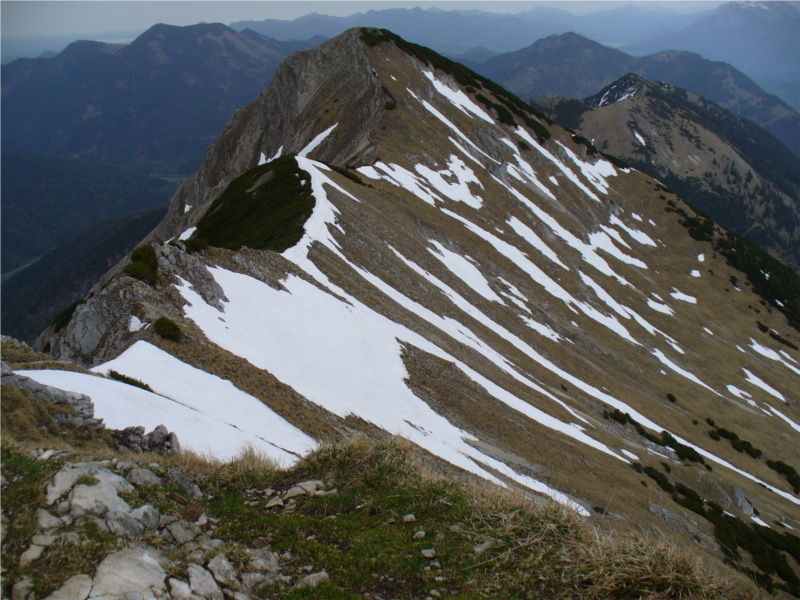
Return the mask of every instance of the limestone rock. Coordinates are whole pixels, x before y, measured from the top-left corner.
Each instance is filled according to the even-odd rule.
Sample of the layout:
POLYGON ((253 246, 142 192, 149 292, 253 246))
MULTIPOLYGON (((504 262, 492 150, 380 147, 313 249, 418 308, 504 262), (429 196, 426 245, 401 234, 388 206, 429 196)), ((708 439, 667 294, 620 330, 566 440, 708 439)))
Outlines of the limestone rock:
POLYGON ((304 587, 314 588, 327 581, 330 579, 328 573, 324 570, 319 572, 310 574, 304 577, 297 582, 294 587, 297 588, 306 588, 304 587))
POLYGON ((45 600, 86 600, 92 589, 93 583, 92 578, 84 574, 80 574, 70 578, 56 591, 45 598, 45 600))
POLYGON ((194 540, 201 532, 200 528, 197 526, 184 520, 180 520, 168 526, 167 529, 177 544, 183 545, 194 540))
POLYGON ((23 552, 19 559, 19 564, 21 568, 40 558, 43 553, 45 548, 41 546, 35 544, 31 544, 27 550, 23 552))
POLYGON ((39 528, 45 532, 60 528, 63 524, 60 519, 59 519, 44 509, 38 509, 36 515, 39 528))
POLYGON ((151 485, 160 487, 164 486, 163 480, 148 469, 142 468, 134 468, 127 475, 126 480, 138 488, 151 485))
POLYGON ((220 553, 210 560, 207 566, 218 582, 222 584, 228 583, 234 580, 236 576, 236 571, 225 555, 220 553))
POLYGON ((207 570, 196 564, 189 564, 188 568, 189 582, 192 592, 210 600, 223 600, 223 594, 213 577, 207 570))
POLYGON ((168 472, 170 479, 182 488, 183 488, 186 493, 195 498, 200 497, 202 494, 201 490, 197 484, 181 472, 171 468, 168 472))
POLYGON ((297 484, 296 486, 302 489, 307 495, 312 496, 319 490, 325 487, 323 482, 319 480, 309 480, 297 484))
POLYGON ((166 598, 167 594, 165 582, 166 574, 153 550, 137 548, 120 550, 106 557, 97 568, 90 597, 91 600, 109 600, 121 598, 140 598, 144 600, 152 600, 166 598))
POLYGON ((270 551, 265 548, 253 549, 248 550, 251 558, 248 564, 248 570, 266 572, 273 574, 277 574, 280 569, 280 557, 275 553, 270 551))
POLYGON ((97 480, 96 486, 111 487, 114 492, 121 491, 129 492, 134 490, 133 486, 120 476, 101 466, 91 463, 66 464, 56 475, 47 489, 47 502, 51 505, 76 485, 77 481, 83 477, 93 478, 97 480))

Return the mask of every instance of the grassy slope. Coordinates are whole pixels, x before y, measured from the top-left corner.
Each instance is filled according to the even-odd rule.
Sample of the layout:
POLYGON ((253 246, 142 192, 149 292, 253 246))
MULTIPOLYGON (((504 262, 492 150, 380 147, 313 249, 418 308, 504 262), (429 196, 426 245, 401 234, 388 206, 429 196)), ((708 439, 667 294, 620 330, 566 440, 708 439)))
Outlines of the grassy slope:
MULTIPOLYGON (((3 425, 2 470, 4 479, 3 512, 6 525, 2 559, 6 586, 24 575, 32 576, 39 597, 45 596, 75 573, 91 573, 103 557, 124 545, 123 540, 93 528, 90 522, 78 522, 74 527, 84 538, 78 554, 67 544, 55 544, 26 568, 19 567, 18 559, 36 532, 35 510, 45 506, 45 487, 63 463, 63 458, 42 462, 29 456, 30 448, 55 448, 71 451, 70 461, 137 458, 142 464, 158 461, 157 473, 175 467, 201 482, 205 496, 191 501, 170 488, 142 487, 125 497, 133 506, 151 502, 163 513, 194 519, 203 513, 218 520, 215 535, 226 542, 223 551, 234 562, 246 547, 268 546, 277 553, 290 552, 299 574, 304 564, 328 571, 331 580, 314 589, 294 589, 279 585, 262 590, 268 597, 337 599, 371 597, 415 598, 438 594, 453 598, 572 598, 753 598, 759 595, 745 580, 721 580, 715 566, 700 563, 692 554, 645 535, 609 536, 555 505, 536 507, 520 495, 434 471, 440 468, 404 441, 387 438, 376 442, 358 439, 323 447, 290 469, 280 469, 248 451, 229 463, 210 462, 186 452, 175 455, 120 455, 105 432, 91 434, 74 428, 55 431, 50 419, 54 408, 7 387, 2 395, 3 425), (316 498, 301 497, 294 509, 265 509, 260 491, 286 488, 306 479, 320 479, 339 493, 316 498), (421 551, 433 548, 436 558, 426 558, 421 551)), ((4 342, 4 357, 17 364, 41 359, 4 342)), ((146 534, 139 542, 158 546, 160 538, 146 534)), ((186 556, 169 556, 185 568, 186 556)))

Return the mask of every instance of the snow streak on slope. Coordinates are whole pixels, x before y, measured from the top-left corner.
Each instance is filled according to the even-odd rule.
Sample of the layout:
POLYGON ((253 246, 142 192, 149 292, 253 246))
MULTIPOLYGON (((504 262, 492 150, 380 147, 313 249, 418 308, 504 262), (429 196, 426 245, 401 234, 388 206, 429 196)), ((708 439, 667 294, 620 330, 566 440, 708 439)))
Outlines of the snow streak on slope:
MULTIPOLYGON (((469 442, 471 435, 451 425, 410 392, 404 381, 407 375, 400 356, 404 342, 451 362, 501 402, 544 425, 609 454, 625 459, 589 436, 578 425, 567 424, 528 404, 409 329, 382 317, 331 283, 308 256, 311 237, 285 254, 336 296, 291 275, 284 281, 285 291, 278 291, 245 276, 214 268, 211 272, 230 300, 226 307, 225 325, 219 319, 219 313, 185 286, 179 289, 191 303, 186 312, 213 340, 263 368, 267 368, 311 400, 342 416, 354 413, 387 430, 403 434, 416 443, 453 464, 494 480, 482 464, 520 483, 566 501, 560 493, 516 472, 476 450, 469 442), (265 343, 265 337, 274 337, 276 342, 265 343), (325 366, 335 356, 335 367, 325 366), (232 328, 232 317, 240 323, 232 328), (369 364, 368 373, 359 371, 369 364)), ((518 372, 509 362, 460 322, 438 316, 408 298, 376 276, 348 260, 331 235, 337 212, 326 195, 326 187, 337 187, 326 174, 328 168, 304 158, 300 166, 309 172, 320 216, 313 228, 320 236, 316 238, 358 274, 391 299, 460 342, 479 351, 495 365, 537 393, 559 404, 579 420, 583 418, 540 386, 518 372)), ((570 374, 492 321, 453 290, 428 274, 427 278, 470 315, 525 353, 527 357, 578 389, 605 404, 631 414, 642 425, 658 432, 664 429, 623 402, 570 374)), ((676 440, 696 449, 700 454, 753 480, 758 479, 675 435, 676 440)), ((506 243, 447 209, 441 210, 501 246, 506 243)), ((644 321, 633 312, 620 306, 640 324, 644 321)), ((520 252, 506 244, 507 252, 520 252)), ((415 271, 422 269, 404 260, 415 271)))
POLYGON ((220 313, 186 285, 178 289, 189 303, 185 308, 186 313, 212 341, 243 357, 256 366, 269 371, 310 400, 341 417, 354 414, 390 432, 402 435, 450 463, 495 482, 502 483, 480 463, 531 489, 545 493, 561 502, 580 508, 554 489, 510 470, 506 465, 479 452, 466 442, 475 439, 452 425, 411 392, 404 382, 408 375, 402 360, 400 339, 433 352, 437 349, 411 332, 375 313, 359 303, 348 304, 303 279, 291 275, 282 283, 286 291, 278 291, 248 276, 217 268, 210 272, 229 300, 225 305, 224 322, 219 319, 220 313))
POLYGON ((291 464, 317 446, 315 441, 275 413, 256 398, 239 390, 230 382, 190 366, 144 341, 139 341, 114 360, 94 368, 94 372, 105 373, 114 370, 148 383, 155 393, 113 380, 77 373, 62 371, 20 371, 40 383, 89 395, 94 403, 96 416, 103 419, 108 427, 121 429, 134 424, 143 425, 148 431, 163 423, 176 433, 182 446, 200 453, 207 453, 224 460, 232 458, 249 445, 284 464, 291 464))
POLYGON ((453 89, 435 77, 434 73, 430 71, 424 71, 423 73, 433 84, 435 88, 440 94, 444 96, 457 108, 468 115, 471 114, 493 125, 494 121, 486 112, 471 100, 472 99, 459 89, 453 89))

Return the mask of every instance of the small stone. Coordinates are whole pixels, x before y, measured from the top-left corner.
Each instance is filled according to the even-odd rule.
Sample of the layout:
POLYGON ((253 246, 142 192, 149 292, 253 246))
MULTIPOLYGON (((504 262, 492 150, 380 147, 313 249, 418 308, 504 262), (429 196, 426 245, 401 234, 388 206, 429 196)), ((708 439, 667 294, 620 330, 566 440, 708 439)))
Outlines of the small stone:
POLYGON ((141 523, 145 530, 153 530, 157 528, 160 522, 160 513, 155 507, 149 504, 145 504, 131 512, 131 516, 137 521, 141 523))
POLYGON ((236 572, 232 565, 225 555, 220 553, 210 560, 207 566, 217 581, 222 584, 226 584, 235 580, 236 572))
POLYGON ((46 547, 52 545, 56 541, 57 537, 53 535, 40 535, 42 534, 33 536, 31 542, 36 545, 46 547))
POLYGON ((307 493, 304 489, 298 486, 295 486, 291 488, 284 494, 283 499, 286 500, 299 496, 304 495, 307 493))
POLYGON ((194 564, 189 564, 187 569, 189 576, 189 582, 192 592, 210 600, 223 600, 223 594, 221 590, 210 573, 206 570, 198 565, 194 564))
POLYGON ((142 468, 134 468, 127 475, 126 480, 138 488, 141 487, 150 485, 159 487, 163 487, 163 480, 148 469, 142 468))
POLYGON ((38 456, 38 460, 44 461, 48 460, 52 457, 57 454, 57 450, 49 449, 44 452, 40 455, 38 456))
POLYGON ((421 530, 416 532, 413 536, 413 540, 420 540, 425 538, 427 533, 423 530, 421 530))
POLYGON ((189 495, 196 498, 201 496, 202 492, 199 486, 185 475, 175 469, 170 469, 168 472, 169 477, 189 495))
POLYGON ((489 549, 493 547, 497 544, 497 540, 492 538, 488 538, 473 547, 473 553, 475 556, 479 556, 486 552, 489 549))
POLYGON ((296 484, 296 487, 299 487, 304 490, 306 494, 311 495, 315 495, 316 491, 324 488, 325 487, 323 482, 319 480, 309 480, 296 484))
POLYGON ((417 521, 416 520, 416 518, 414 514, 407 514, 402 517, 402 521, 405 523, 409 523, 417 521))
POLYGON ((173 523, 177 522, 179 519, 173 515, 161 515, 158 526, 159 530, 167 527, 173 523))
POLYGON ((275 553, 263 548, 249 550, 250 556, 250 560, 248 564, 248 570, 255 571, 268 572, 274 574, 278 573, 280 566, 280 562, 281 558, 275 553))
POLYGON ((314 588, 331 579, 325 570, 319 572, 310 574, 302 578, 295 584, 294 588, 314 588))
POLYGON ((133 517, 131 512, 127 512, 116 511, 109 515, 105 521, 108 528, 114 534, 130 539, 139 536, 144 530, 144 525, 133 517))
POLYGON ((199 518, 195 521, 195 524, 201 527, 207 525, 209 521, 207 515, 204 513, 202 513, 199 518))
POLYGON ((11 593, 11 600, 26 600, 29 593, 32 585, 32 581, 28 578, 23 578, 15 583, 12 588, 11 593))
POLYGON ((193 596, 191 588, 188 583, 171 577, 168 581, 172 600, 193 600, 193 596))
POLYGON ((422 549, 421 552, 422 556, 428 559, 434 559, 436 556, 436 551, 433 549, 422 549))
POLYGON ((45 549, 44 547, 35 544, 31 544, 27 550, 23 552, 19 559, 19 563, 20 567, 25 567, 33 561, 41 557, 45 549))
POLYGON ((265 508, 268 509, 275 507, 283 507, 284 503, 282 499, 278 496, 274 496, 266 503, 265 508))
POLYGON ((241 574, 240 580, 241 578, 242 585, 245 589, 254 591, 266 584, 273 581, 273 577, 265 573, 259 572, 246 572, 241 574))
POLYGON ((429 593, 431 597, 436 598, 437 598, 441 597, 441 593, 437 590, 436 589, 432 589, 429 593))
POLYGON ((45 598, 45 600, 85 600, 91 591, 93 582, 91 577, 81 573, 70 578, 56 591, 45 598))
POLYGON ((170 524, 167 529, 177 544, 182 545, 194 540, 201 532, 198 526, 183 520, 170 524))
POLYGON ((81 541, 80 536, 77 532, 69 532, 61 535, 59 538, 60 542, 65 544, 76 545, 74 546, 80 545, 81 541))

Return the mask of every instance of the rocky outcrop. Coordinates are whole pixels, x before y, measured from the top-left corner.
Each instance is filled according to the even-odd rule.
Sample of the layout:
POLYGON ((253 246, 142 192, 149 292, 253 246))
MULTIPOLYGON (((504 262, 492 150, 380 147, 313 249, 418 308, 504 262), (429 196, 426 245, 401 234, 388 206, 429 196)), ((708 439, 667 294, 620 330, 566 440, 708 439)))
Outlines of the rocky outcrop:
MULTIPOLYGON (((104 428, 103 420, 95 417, 94 404, 89 396, 45 385, 23 375, 15 373, 4 361, 2 367, 2 386, 14 387, 26 390, 32 398, 48 400, 57 406, 70 406, 75 414, 65 413, 55 413, 52 418, 59 425, 65 424, 96 429, 104 428)), ((159 425, 151 432, 146 434, 144 426, 133 426, 120 430, 110 430, 111 435, 119 442, 121 448, 138 453, 151 451, 174 452, 181 449, 177 434, 168 430, 164 425, 159 425)), ((46 455, 43 460, 49 459, 51 455, 46 455)))
POLYGON ((24 389, 34 398, 47 400, 58 406, 71 406, 74 410, 75 415, 58 413, 54 416, 54 420, 60 424, 68 423, 83 427, 103 428, 103 420, 94 417, 94 405, 90 397, 82 394, 66 391, 39 383, 25 376, 14 373, 4 361, 2 367, 2 387, 9 386, 24 389))
MULTIPOLYGON (((259 590, 266 585, 277 585, 286 588, 314 588, 329 580, 326 570, 315 571, 309 565, 293 576, 283 571, 293 559, 290 551, 279 555, 267 547, 243 548, 228 543, 216 534, 216 520, 204 513, 193 521, 179 515, 162 513, 150 503, 134 508, 124 498, 134 498, 138 489, 159 488, 170 494, 165 488, 168 480, 182 488, 188 496, 203 496, 198 484, 180 471, 168 468, 164 477, 153 472, 164 470, 157 464, 146 465, 116 460, 68 464, 56 473, 46 490, 47 508, 37 511, 38 532, 31 539, 29 547, 18 559, 19 567, 32 567, 47 554, 51 545, 72 544, 78 553, 88 541, 77 525, 89 519, 103 532, 119 537, 121 547, 104 557, 93 574, 81 573, 69 577, 59 589, 47 596, 47 600, 109 600, 121 598, 192 600, 246 600, 260 596, 259 590)), ((301 481, 286 491, 270 490, 268 496, 250 489, 251 502, 262 502, 267 496, 281 499, 284 512, 291 513, 298 497, 336 494, 336 490, 326 490, 323 481, 301 481)), ((13 598, 32 598, 32 578, 24 577, 10 586, 13 598)))
POLYGON ((169 432, 164 425, 159 425, 151 432, 146 434, 144 426, 134 426, 119 430, 112 431, 112 436, 119 440, 122 445, 138 452, 159 451, 173 452, 180 449, 180 444, 177 435, 173 432, 169 432))
POLYGON ((185 181, 172 200, 168 214, 159 226, 148 236, 147 241, 166 241, 197 222, 209 204, 240 173, 259 164, 262 158, 268 160, 279 153, 298 153, 310 143, 316 135, 337 124, 342 135, 335 131, 312 153, 315 159, 340 166, 359 157, 369 145, 369 132, 379 124, 385 105, 380 83, 369 64, 365 44, 359 40, 360 30, 353 29, 317 48, 289 56, 279 67, 270 85, 255 102, 237 111, 230 120, 214 145, 210 147, 199 171, 185 181), (338 110, 326 110, 341 97, 350 98, 353 90, 359 90, 359 107, 341 105, 338 110), (316 113, 317 119, 306 119, 308 113, 316 113))

